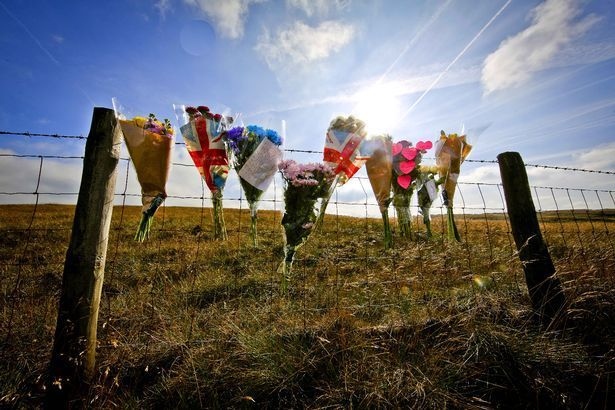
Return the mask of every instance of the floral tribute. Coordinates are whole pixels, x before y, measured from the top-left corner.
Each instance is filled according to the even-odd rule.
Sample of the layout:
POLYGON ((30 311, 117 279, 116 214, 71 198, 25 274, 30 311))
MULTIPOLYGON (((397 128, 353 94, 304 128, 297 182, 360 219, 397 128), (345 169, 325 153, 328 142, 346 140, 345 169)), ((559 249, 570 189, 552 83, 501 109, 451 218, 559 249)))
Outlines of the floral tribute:
POLYGON ((299 164, 292 160, 285 160, 278 165, 285 183, 284 194, 285 212, 281 223, 285 232, 284 259, 279 269, 282 274, 281 290, 285 292, 291 279, 292 266, 297 249, 303 245, 313 231, 317 217, 317 207, 318 199, 324 199, 329 192, 336 175, 329 165, 315 163, 299 164))
POLYGON ((369 157, 361 153, 361 148, 367 135, 364 122, 352 116, 345 117, 337 117, 331 121, 326 134, 323 162, 332 168, 335 175, 335 179, 331 186, 330 190, 323 200, 317 222, 317 226, 321 225, 324 218, 324 214, 332 193, 338 185, 342 185, 356 173, 369 157))
POLYGON ((428 150, 432 148, 433 144, 429 141, 418 141, 415 147, 409 141, 403 140, 392 145, 393 169, 393 204, 396 210, 399 228, 401 236, 407 237, 411 237, 411 223, 410 202, 414 190, 418 188, 419 178, 420 173, 418 167, 422 159, 422 155, 428 150))
POLYGON ((167 196, 165 187, 169 176, 173 143, 173 130, 169 120, 159 121, 154 114, 149 114, 148 118, 137 116, 129 120, 119 119, 120 126, 141 187, 142 201, 142 216, 135 237, 136 241, 142 242, 149 237, 154 215, 167 196))
POLYGON ((392 174, 393 173, 392 158, 392 138, 388 135, 378 135, 369 138, 365 143, 367 148, 365 152, 369 153, 369 158, 365 164, 368 177, 378 204, 382 217, 384 229, 384 248, 389 249, 392 244, 392 236, 389 219, 388 211, 391 200, 392 174))
POLYGON ((229 173, 229 163, 227 151, 222 135, 228 123, 232 122, 232 118, 211 113, 208 107, 204 106, 197 107, 185 107, 188 121, 180 129, 188 151, 194 163, 210 191, 212 195, 214 234, 214 240, 227 240, 227 235, 223 211, 223 190, 229 173))
POLYGON ((232 166, 236 171, 250 208, 251 224, 250 234, 253 245, 257 247, 257 210, 260 199, 271 183, 277 170, 282 157, 281 145, 283 140, 275 130, 265 129, 255 125, 249 125, 245 127, 235 127, 229 130, 224 134, 227 144, 232 155, 232 166))
POLYGON ((441 182, 445 185, 442 193, 443 201, 443 205, 447 207, 447 231, 449 240, 455 240, 460 241, 460 237, 455 223, 453 211, 453 200, 460 171, 460 167, 471 151, 472 146, 467 143, 465 135, 459 136, 456 134, 447 134, 441 130, 440 138, 436 145, 436 164, 441 182))

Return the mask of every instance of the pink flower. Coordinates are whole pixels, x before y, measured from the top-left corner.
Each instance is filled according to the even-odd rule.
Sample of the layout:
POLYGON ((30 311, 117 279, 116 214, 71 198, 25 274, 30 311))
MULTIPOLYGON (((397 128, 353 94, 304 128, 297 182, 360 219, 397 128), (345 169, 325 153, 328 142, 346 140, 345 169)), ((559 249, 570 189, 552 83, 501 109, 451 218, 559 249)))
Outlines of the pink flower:
POLYGON ((430 149, 433 147, 433 143, 430 141, 418 141, 415 148, 421 151, 425 151, 430 149))
POLYGON ((403 148, 401 152, 402 156, 408 160, 410 161, 414 159, 417 155, 417 149, 413 147, 409 147, 407 148, 403 148))
POLYGON ((325 180, 332 180, 335 175, 331 167, 325 164, 317 163, 299 164, 292 160, 285 160, 280 163, 278 167, 284 178, 286 180, 294 186, 315 186, 320 183, 314 174, 322 175, 325 180))

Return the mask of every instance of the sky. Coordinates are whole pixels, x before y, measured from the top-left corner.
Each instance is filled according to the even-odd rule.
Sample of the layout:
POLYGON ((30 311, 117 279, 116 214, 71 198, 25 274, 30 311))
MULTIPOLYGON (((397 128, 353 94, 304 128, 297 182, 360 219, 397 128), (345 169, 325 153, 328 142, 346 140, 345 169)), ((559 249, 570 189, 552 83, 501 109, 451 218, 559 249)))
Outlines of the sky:
MULTIPOLYGON (((93 106, 111 107, 111 98, 117 98, 130 116, 154 113, 177 124, 172 104, 207 105, 215 111, 239 116, 245 124, 255 124, 285 132, 285 149, 321 152, 328 123, 337 115, 354 115, 366 121, 370 133, 388 132, 396 140, 436 140, 441 130, 466 133, 474 148, 469 159, 494 160, 500 152, 519 151, 527 163, 615 171, 615 0, 195 0, 109 0, 102 2, 0 0, 1 90, 0 131, 88 135, 93 106)), ((0 154, 80 156, 84 151, 84 141, 0 135, 0 154)), ((613 175, 528 169, 532 185, 613 190, 613 175)), ((0 156, 0 192, 32 192, 36 189, 39 160, 0 156)), ((38 192, 77 192, 81 173, 81 160, 45 160, 38 192)), ((195 168, 174 165, 168 187, 170 196, 200 196, 203 188, 195 168)), ((486 163, 464 163, 459 181, 499 183, 498 165, 486 163)), ((350 202, 374 202, 367 182, 359 178, 338 191, 350 202)), ((134 172, 128 170, 128 188, 124 182, 127 163, 122 162, 117 192, 139 193, 134 172)), ((320 154, 287 152, 285 157, 304 162, 321 161, 320 154)), ((176 145, 173 162, 191 164, 184 147, 176 145)), ((32 195, 0 195, 0 202, 32 201, 32 195)), ((231 176, 224 196, 238 199, 240 192, 231 176)), ((467 187, 467 201, 480 209, 482 200, 467 187)), ((75 197, 48 196, 42 202, 75 201, 75 197)), ((169 204, 193 205, 192 201, 168 199, 169 204)))

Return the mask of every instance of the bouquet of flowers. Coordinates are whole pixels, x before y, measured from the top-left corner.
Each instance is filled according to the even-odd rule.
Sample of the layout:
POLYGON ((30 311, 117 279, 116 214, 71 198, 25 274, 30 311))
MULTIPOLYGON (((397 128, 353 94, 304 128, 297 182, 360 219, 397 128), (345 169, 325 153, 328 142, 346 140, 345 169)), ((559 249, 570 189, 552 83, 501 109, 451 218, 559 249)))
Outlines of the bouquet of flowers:
POLYGON ((385 249, 389 249, 392 244, 392 236, 388 214, 388 210, 391 199, 392 174, 393 170, 392 161, 392 138, 388 135, 377 135, 366 140, 367 151, 370 155, 365 165, 369 180, 378 203, 380 211, 382 216, 384 228, 384 245, 385 249))
POLYGON ((333 192, 338 185, 342 185, 356 173, 369 157, 361 154, 361 146, 367 134, 364 122, 352 116, 346 117, 340 116, 331 121, 326 135, 324 153, 324 162, 332 168, 335 175, 335 179, 329 191, 323 200, 316 225, 318 226, 322 225, 326 208, 333 192))
POLYGON ((459 136, 456 134, 447 134, 441 130, 440 140, 436 144, 436 164, 440 178, 444 185, 444 189, 442 193, 443 199, 443 203, 447 208, 447 230, 449 239, 460 241, 460 237, 454 220, 453 207, 453 200, 461 165, 471 151, 472 146, 467 143, 465 135, 459 136))
POLYGON ((411 222, 410 203, 413 192, 417 187, 419 172, 417 167, 420 163, 423 155, 427 150, 432 148, 432 142, 427 142, 419 141, 415 148, 409 141, 403 140, 392 145, 392 149, 394 181, 393 182, 393 204, 396 210, 401 235, 405 237, 411 236, 411 222))
POLYGON ((142 217, 135 236, 136 241, 142 242, 149 237, 154 214, 167 196, 165 188, 170 169, 173 143, 173 130, 169 120, 159 121, 154 114, 150 114, 148 118, 137 116, 130 120, 120 118, 119 123, 132 161, 134 165, 141 188, 142 198, 142 217))
POLYGON ((279 169, 285 182, 284 196, 285 206, 285 212, 281 223, 284 229, 285 239, 284 252, 285 256, 280 268, 282 275, 281 290, 285 291, 290 280, 292 265, 296 251, 306 241, 313 230, 317 217, 317 202, 319 198, 325 198, 329 191, 335 177, 335 173, 328 165, 311 163, 307 164, 299 164, 292 160, 286 160, 279 163, 279 169))
POLYGON ((219 114, 212 114, 207 106, 184 107, 187 117, 187 121, 180 129, 188 151, 194 163, 209 189, 212 195, 214 234, 215 240, 227 240, 227 235, 223 212, 223 191, 229 171, 229 164, 227 151, 222 135, 228 123, 232 122, 232 117, 224 117, 219 114))
POLYGON ((235 127, 225 132, 225 137, 232 156, 232 164, 240 179, 240 183, 243 189, 250 208, 251 222, 251 238, 254 246, 257 247, 257 211, 259 200, 271 183, 282 157, 281 145, 283 140, 276 131, 253 125, 245 127, 235 127))

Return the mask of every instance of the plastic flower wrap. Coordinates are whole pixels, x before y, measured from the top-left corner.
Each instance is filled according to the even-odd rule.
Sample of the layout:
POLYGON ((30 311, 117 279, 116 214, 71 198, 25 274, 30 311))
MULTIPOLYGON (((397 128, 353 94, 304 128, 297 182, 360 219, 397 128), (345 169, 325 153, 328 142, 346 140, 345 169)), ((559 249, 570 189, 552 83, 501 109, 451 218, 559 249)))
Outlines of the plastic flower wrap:
POLYGON ((251 222, 251 238, 254 246, 257 246, 257 212, 259 200, 271 183, 277 170, 282 157, 281 145, 282 139, 275 130, 265 129, 255 125, 250 125, 246 127, 235 127, 227 131, 224 135, 232 156, 232 164, 238 175, 250 208, 251 222))
POLYGON ((434 171, 433 167, 429 167, 419 166, 419 174, 417 184, 417 199, 419 210, 423 217, 423 222, 426 228, 426 234, 429 239, 432 235, 431 227, 430 210, 433 203, 437 196, 439 181, 435 179, 434 173, 437 174, 437 167, 434 171))
POLYGON ((282 221, 285 237, 284 252, 285 256, 280 268, 282 275, 281 290, 286 291, 291 275, 292 266, 297 249, 304 244, 313 230, 317 219, 317 207, 318 199, 324 199, 328 193, 335 178, 335 172, 326 164, 311 163, 307 164, 299 164, 292 160, 287 160, 280 163, 279 169, 285 182, 284 196, 285 206, 285 211, 282 221))
POLYGON ((432 148, 432 142, 419 141, 414 148, 409 141, 403 140, 392 145, 393 169, 393 204, 396 210, 399 228, 401 236, 407 237, 411 236, 411 221, 410 204, 413 191, 418 188, 419 178, 420 173, 417 166, 421 163, 422 156, 427 150, 432 148))
POLYGON ((365 143, 367 148, 366 151, 370 155, 365 165, 368 177, 378 204, 382 216, 384 229, 384 245, 385 249, 391 248, 392 242, 392 237, 388 213, 389 205, 391 201, 392 171, 393 173, 392 156, 392 140, 390 135, 377 135, 369 138, 365 143))
POLYGON ((344 117, 339 116, 332 120, 327 131, 324 150, 324 162, 332 168, 335 175, 335 179, 329 191, 323 201, 317 221, 317 226, 321 225, 324 218, 325 211, 331 196, 336 187, 343 184, 354 175, 367 160, 368 156, 362 155, 361 150, 362 145, 367 133, 365 129, 365 122, 352 116, 344 117))
POLYGON ((119 122, 123 135, 141 187, 142 199, 142 217, 134 239, 141 242, 149 237, 154 214, 165 199, 167 195, 165 187, 169 176, 173 143, 173 130, 169 120, 159 121, 154 114, 150 114, 148 118, 137 116, 129 120, 120 117, 119 122))
POLYGON ((459 175, 461 165, 471 151, 472 146, 467 143, 465 135, 447 134, 441 130, 440 138, 436 145, 436 163, 440 179, 444 183, 444 188, 442 192, 443 199, 443 203, 447 208, 447 226, 448 238, 460 241, 460 237, 454 220, 453 207, 453 201, 459 175))
POLYGON ((196 107, 185 107, 184 110, 187 115, 187 121, 180 129, 188 151, 194 163, 212 194, 214 233, 214 240, 227 240, 227 235, 223 211, 223 190, 228 176, 229 168, 228 156, 222 133, 233 118, 211 113, 208 107, 204 106, 196 107))

